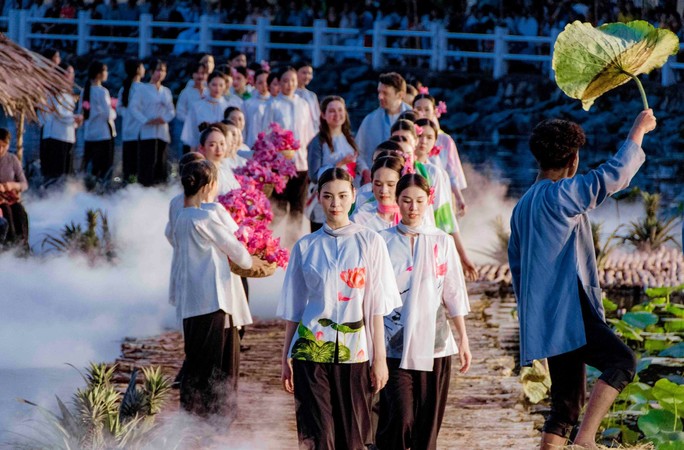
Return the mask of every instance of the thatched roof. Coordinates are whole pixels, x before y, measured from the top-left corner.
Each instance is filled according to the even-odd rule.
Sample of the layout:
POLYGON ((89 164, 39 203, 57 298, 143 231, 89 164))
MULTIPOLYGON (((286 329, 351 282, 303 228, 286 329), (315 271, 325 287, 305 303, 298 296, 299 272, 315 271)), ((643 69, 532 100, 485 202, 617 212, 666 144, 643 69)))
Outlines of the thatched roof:
POLYGON ((36 109, 50 110, 46 99, 61 92, 71 92, 72 86, 68 83, 64 71, 45 58, 18 45, 0 32, 0 105, 7 115, 17 119, 23 115, 28 121, 37 121, 36 109))

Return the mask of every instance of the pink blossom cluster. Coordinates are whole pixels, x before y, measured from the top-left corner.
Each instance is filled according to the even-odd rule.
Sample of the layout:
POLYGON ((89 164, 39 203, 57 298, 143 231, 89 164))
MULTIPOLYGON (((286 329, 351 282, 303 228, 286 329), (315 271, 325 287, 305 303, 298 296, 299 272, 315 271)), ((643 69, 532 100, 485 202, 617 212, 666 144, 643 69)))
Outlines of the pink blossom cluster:
POLYGON ((218 202, 222 204, 235 220, 239 227, 235 235, 246 247, 249 253, 271 263, 275 262, 280 267, 286 268, 289 258, 289 253, 287 249, 281 248, 279 238, 274 238, 271 231, 268 227, 273 218, 270 202, 262 190, 263 184, 253 178, 243 175, 235 175, 241 186, 240 189, 232 190, 218 198, 218 202))
POLYGON ((270 128, 270 133, 260 132, 257 139, 253 147, 254 153, 253 157, 254 165, 246 167, 242 172, 235 172, 254 177, 264 176, 264 171, 270 171, 275 175, 264 177, 272 180, 267 182, 273 184, 274 188, 277 193, 282 193, 288 178, 296 176, 297 173, 295 165, 292 161, 286 158, 281 152, 285 150, 298 150, 300 146, 299 142, 295 140, 292 132, 288 130, 284 130, 276 123, 271 123, 270 128))
POLYGON ((280 238, 274 238, 272 232, 267 226, 267 222, 253 218, 246 218, 239 224, 239 228, 235 234, 239 241, 243 243, 250 254, 254 255, 270 263, 276 263, 278 267, 286 268, 289 260, 289 251, 285 248, 280 247, 280 238))
POLYGON ((270 222, 273 217, 269 201, 265 194, 260 190, 255 182, 249 178, 238 176, 237 178, 241 185, 241 188, 232 190, 218 197, 218 202, 222 204, 231 215, 235 221, 240 224, 246 219, 257 219, 270 222))
POLYGON ((247 163, 247 164, 234 170, 234 175, 251 179, 256 185, 257 189, 263 191, 266 184, 272 184, 276 193, 281 193, 284 191, 287 181, 287 177, 274 172, 270 167, 251 158, 247 163))

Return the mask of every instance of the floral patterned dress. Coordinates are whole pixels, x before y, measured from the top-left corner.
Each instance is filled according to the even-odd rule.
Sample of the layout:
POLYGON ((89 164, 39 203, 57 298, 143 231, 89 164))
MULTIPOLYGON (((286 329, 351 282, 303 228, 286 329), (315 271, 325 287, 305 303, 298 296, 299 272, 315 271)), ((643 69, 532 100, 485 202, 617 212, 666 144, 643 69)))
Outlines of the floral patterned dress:
POLYGON ((412 252, 410 237, 402 233, 399 226, 379 232, 386 242, 403 305, 385 317, 385 338, 388 358, 402 358, 402 368, 422 370, 431 370, 433 359, 453 355, 458 351, 448 320, 452 317, 465 315, 470 311, 466 288, 459 259, 451 236, 433 227, 424 225, 416 230, 420 231, 412 252), (428 345, 422 347, 417 343, 422 340, 428 345), (420 251, 425 252, 425 257, 420 258, 420 251), (411 351, 418 351, 418 355, 410 355, 411 351), (407 317, 411 313, 415 317, 407 317))
POLYGON ((333 231, 326 223, 321 229, 300 239, 293 248, 285 278, 277 315, 286 320, 299 323, 290 347, 290 355, 292 359, 324 363, 359 363, 373 360, 372 316, 388 314, 401 303, 386 246, 378 234, 362 226, 353 223, 333 231))

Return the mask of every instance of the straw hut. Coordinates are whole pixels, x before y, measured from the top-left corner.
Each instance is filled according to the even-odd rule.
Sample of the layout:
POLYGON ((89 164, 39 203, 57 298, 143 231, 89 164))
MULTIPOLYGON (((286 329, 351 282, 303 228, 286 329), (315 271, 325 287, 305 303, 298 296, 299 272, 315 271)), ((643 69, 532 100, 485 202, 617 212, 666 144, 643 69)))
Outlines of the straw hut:
POLYGON ((13 118, 17 124, 17 134, 16 145, 18 158, 22 161, 23 153, 23 135, 26 121, 33 122, 38 122, 37 111, 49 111, 55 108, 48 103, 48 98, 55 96, 61 92, 72 92, 72 87, 67 80, 64 71, 47 59, 16 44, 0 32, 0 104, 6 115, 13 118))

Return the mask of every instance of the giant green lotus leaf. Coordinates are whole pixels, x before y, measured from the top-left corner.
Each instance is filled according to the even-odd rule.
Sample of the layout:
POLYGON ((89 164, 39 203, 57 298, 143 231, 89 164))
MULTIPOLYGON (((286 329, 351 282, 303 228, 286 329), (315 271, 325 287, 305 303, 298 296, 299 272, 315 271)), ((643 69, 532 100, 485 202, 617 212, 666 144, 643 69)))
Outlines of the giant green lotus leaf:
MULTIPOLYGON (((632 79, 639 83, 637 76, 651 71, 662 66, 670 55, 677 55, 679 48, 679 40, 673 32, 663 29, 657 29, 645 21, 634 21, 627 23, 611 23, 595 28, 590 24, 576 21, 567 25, 555 42, 552 66, 555 71, 556 81, 561 90, 571 97, 581 100, 584 110, 589 110, 595 99, 606 92, 627 82, 632 79)), ((646 110, 645 95, 639 84, 646 110)))

